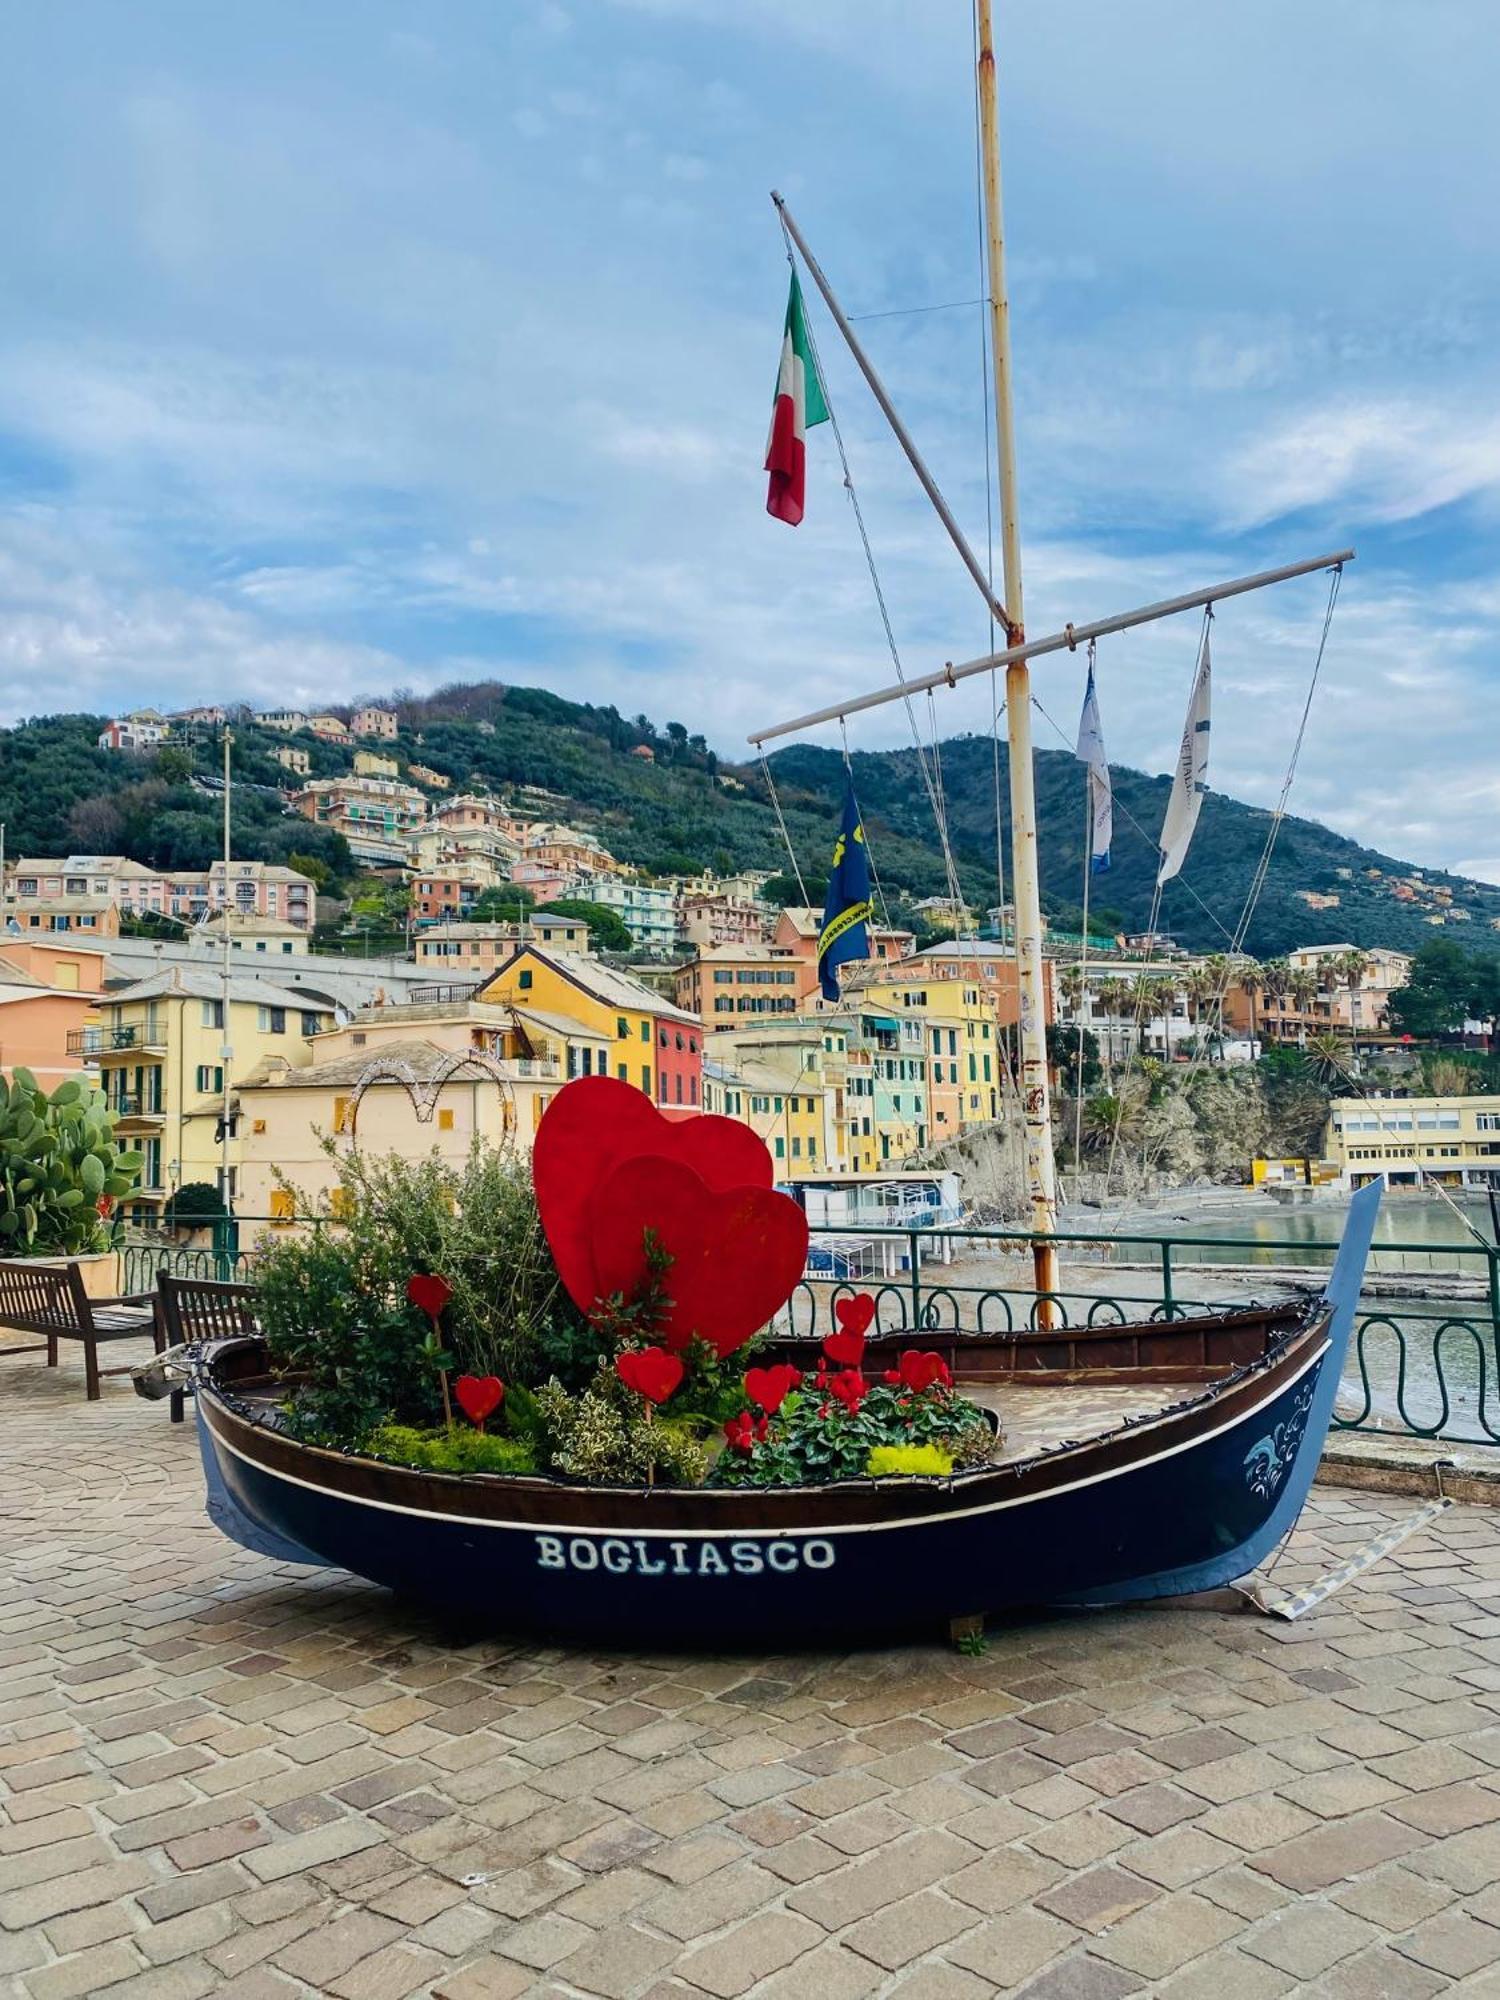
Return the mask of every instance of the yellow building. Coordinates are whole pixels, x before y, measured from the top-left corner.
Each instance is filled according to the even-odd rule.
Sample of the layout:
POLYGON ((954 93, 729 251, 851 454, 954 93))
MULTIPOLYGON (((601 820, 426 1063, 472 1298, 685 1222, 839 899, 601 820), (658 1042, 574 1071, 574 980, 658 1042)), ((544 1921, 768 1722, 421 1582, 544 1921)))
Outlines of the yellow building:
POLYGON ((337 1179, 337 1161, 322 1144, 327 1135, 340 1153, 357 1146, 365 1153, 416 1159, 432 1153, 458 1164, 476 1139, 528 1150, 547 1105, 568 1074, 577 1073, 580 1042, 606 1043, 534 1012, 473 1001, 436 1004, 406 1003, 362 1010, 346 1025, 318 1036, 307 1066, 293 1067, 277 1056, 265 1057, 237 1091, 244 1143, 241 1214, 290 1222, 295 1214, 326 1209, 337 1179))
POLYGON ((996 1120, 999 1116, 1001 1056, 994 1003, 977 982, 950 978, 934 967, 931 978, 920 978, 917 959, 903 962, 899 978, 876 972, 849 983, 860 1012, 886 1014, 902 1022, 918 1016, 922 1024, 922 1041, 927 1063, 927 1100, 930 1143, 940 1143, 975 1125, 996 1120))
POLYGON ((849 1172, 846 1101, 846 1031, 838 1024, 816 1019, 710 1032, 705 1041, 705 1063, 714 1071, 713 1103, 708 1088, 709 1067, 705 1067, 705 1105, 712 1110, 720 1098, 738 1100, 722 1113, 748 1123, 768 1145, 779 1179, 825 1178, 849 1172))
POLYGON ((1414 1184, 1423 1178, 1447 1185, 1480 1188, 1500 1187, 1500 1094, 1458 1097, 1335 1099, 1324 1139, 1324 1157, 1356 1188, 1384 1173, 1393 1185, 1414 1184))
POLYGON ((380 778, 399 778, 400 768, 397 758, 360 748, 354 752, 353 767, 356 776, 380 778))
MULTIPOLYGON (((97 1060, 102 1084, 122 1138, 145 1153, 140 1185, 130 1202, 131 1219, 149 1223, 171 1191, 193 1181, 222 1186, 223 1150, 220 1134, 226 1075, 231 1085, 268 1055, 280 1054, 291 1067, 310 1061, 309 1039, 332 1026, 332 1009, 317 998, 238 971, 230 979, 227 1021, 223 975, 205 968, 175 966, 101 997, 97 1060)), ((231 1122, 228 1199, 236 1196, 243 1134, 231 1122)))
POLYGON ((607 1073, 636 1086, 660 1104, 696 1108, 700 1103, 702 1032, 699 1020, 670 1003, 638 978, 582 955, 535 943, 520 946, 477 991, 476 998, 540 1011, 593 1031, 597 1041, 582 1046, 583 1073, 607 1073))

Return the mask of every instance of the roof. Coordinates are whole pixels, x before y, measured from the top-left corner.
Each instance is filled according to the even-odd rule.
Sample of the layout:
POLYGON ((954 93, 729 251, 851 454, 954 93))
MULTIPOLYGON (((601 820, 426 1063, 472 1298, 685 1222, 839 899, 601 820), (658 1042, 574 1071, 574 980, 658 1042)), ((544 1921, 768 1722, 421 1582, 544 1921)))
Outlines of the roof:
POLYGON ((410 1072, 414 1082, 434 1081, 441 1071, 448 1077, 493 1080, 493 1071, 481 1060, 466 1059, 449 1069, 455 1053, 422 1038, 391 1042, 325 1062, 297 1067, 282 1067, 280 1058, 272 1057, 259 1063, 238 1087, 242 1090, 260 1088, 337 1088, 357 1085, 369 1072, 400 1065, 410 1072))
POLYGON ((685 961, 683 970, 695 963, 747 960, 780 964, 791 968, 800 967, 810 969, 807 961, 787 947, 748 943, 744 944, 721 944, 698 947, 694 958, 685 961))
MULTIPOLYGON (((102 998, 111 1005, 158 998, 196 998, 220 1001, 224 996, 225 979, 218 969, 174 965, 125 986, 111 989, 102 998)), ((306 992, 237 971, 228 980, 231 1000, 303 1010, 313 997, 306 992)), ((318 1011, 328 1011, 326 1001, 318 1011)))
POLYGON ((566 1016, 514 1004, 510 1009, 523 1025, 534 1025, 569 1040, 586 1040, 608 1045, 612 1038, 602 1032, 590 1029, 566 1016))
POLYGON ((69 855, 64 857, 20 858, 9 865, 14 875, 42 872, 69 873, 85 873, 104 872, 138 878, 158 879, 161 873, 120 855, 69 855))
POLYGON ((602 1003, 701 1029, 699 1017, 665 1001, 655 989, 624 971, 578 955, 553 953, 534 943, 524 943, 491 977, 496 980, 524 955, 530 955, 602 1003))

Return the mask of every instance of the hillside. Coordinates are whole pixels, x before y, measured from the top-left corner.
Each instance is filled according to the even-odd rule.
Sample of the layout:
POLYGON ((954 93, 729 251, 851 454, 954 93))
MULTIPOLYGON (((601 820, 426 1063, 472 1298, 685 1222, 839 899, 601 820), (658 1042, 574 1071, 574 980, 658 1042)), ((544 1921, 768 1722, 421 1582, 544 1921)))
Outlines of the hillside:
MULTIPOLYGON (((700 736, 534 690, 483 683, 393 700, 402 724, 399 742, 380 747, 451 777, 455 789, 537 787, 554 796, 533 809, 592 826, 617 857, 657 874, 786 866, 785 851, 759 768, 722 766, 700 736)), ((0 811, 9 855, 121 851, 157 867, 202 867, 219 851, 221 801, 203 784, 218 772, 218 745, 204 738, 138 759, 95 748, 102 717, 41 717, 0 732, 0 811)), ((1414 949, 1435 934, 1426 919, 1444 904, 1471 912, 1443 928, 1470 948, 1500 949, 1500 888, 1428 871, 1423 882, 1407 862, 1365 849, 1308 820, 1286 821, 1246 947, 1264 957, 1307 943, 1342 941, 1414 949), (1310 909, 1297 892, 1339 896, 1337 907, 1310 909)), ((1221 948, 1239 913, 1270 823, 1266 811, 1211 794, 1183 877, 1167 889, 1162 925, 1192 949, 1221 948)), ((883 888, 893 902, 943 892, 947 882, 914 752, 856 753, 853 770, 883 888)), ((285 861, 292 853, 315 856, 346 881, 352 871, 341 839, 283 812, 275 788, 286 779, 272 752, 286 741, 244 716, 236 717, 234 839, 245 858, 285 861)), ((1142 929, 1149 915, 1155 860, 1153 834, 1165 811, 1168 781, 1117 767, 1114 867, 1094 884, 1094 910, 1116 928, 1142 929)), ((964 893, 981 910, 996 901, 993 753, 988 737, 958 737, 941 746, 951 839, 964 893)), ((1036 759, 1044 903, 1056 921, 1075 927, 1082 882, 1082 769, 1067 753, 1046 751, 1036 759)), ((822 877, 842 789, 842 757, 831 749, 793 745, 771 759, 782 808, 808 880, 822 877)), ((301 735, 315 776, 349 770, 351 751, 301 735)))

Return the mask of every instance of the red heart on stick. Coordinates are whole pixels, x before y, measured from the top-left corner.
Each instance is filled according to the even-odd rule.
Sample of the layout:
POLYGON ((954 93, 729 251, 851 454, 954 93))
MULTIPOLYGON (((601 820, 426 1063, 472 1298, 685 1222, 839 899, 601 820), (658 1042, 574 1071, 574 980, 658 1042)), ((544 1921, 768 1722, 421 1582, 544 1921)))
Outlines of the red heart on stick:
POLYGON ((457 1378, 454 1384, 454 1394, 465 1415, 476 1425, 480 1425, 501 1406, 505 1395, 505 1386, 499 1378, 493 1376, 477 1377, 466 1375, 457 1378))
POLYGON ((644 1235, 651 1228, 673 1259, 663 1284, 672 1303, 658 1331, 668 1348, 681 1349, 697 1334, 723 1358, 740 1346, 785 1304, 805 1270, 808 1236, 806 1216, 795 1201, 764 1186, 712 1190, 690 1167, 670 1158, 644 1157, 622 1162, 595 1191, 589 1212, 592 1261, 598 1296, 635 1294, 646 1275, 644 1235))
POLYGON ((642 1350, 628 1350, 617 1355, 615 1365, 617 1373, 626 1386, 635 1390, 656 1406, 665 1402, 675 1391, 683 1379, 684 1365, 679 1356, 659 1347, 652 1347, 642 1350))
POLYGON ((920 1393, 936 1382, 951 1387, 952 1378, 950 1370, 940 1354, 930 1351, 904 1350, 898 1357, 899 1378, 904 1386, 915 1393, 920 1393))
POLYGON ((771 1189, 774 1171, 766 1145, 747 1126, 725 1117, 698 1115, 681 1121, 664 1119, 644 1093, 616 1078, 587 1076, 568 1083, 552 1100, 538 1128, 533 1149, 533 1177, 542 1224, 562 1281, 576 1305, 584 1312, 616 1286, 597 1281, 590 1247, 590 1214, 595 1191, 623 1161, 646 1154, 683 1163, 712 1191, 752 1187, 771 1189))
POLYGON ((744 1377, 744 1388, 748 1398, 768 1416, 775 1414, 792 1388, 798 1386, 802 1379, 801 1372, 789 1363, 770 1367, 758 1367, 747 1370, 744 1377))
POLYGON ((436 1274, 418 1274, 407 1281, 406 1292, 408 1300, 435 1322, 439 1317, 452 1296, 452 1287, 443 1276, 436 1274))
POLYGON ((838 1299, 835 1303, 835 1314, 841 1329, 857 1336, 865 1334, 874 1320, 876 1309, 876 1301, 870 1293, 862 1293, 838 1299))

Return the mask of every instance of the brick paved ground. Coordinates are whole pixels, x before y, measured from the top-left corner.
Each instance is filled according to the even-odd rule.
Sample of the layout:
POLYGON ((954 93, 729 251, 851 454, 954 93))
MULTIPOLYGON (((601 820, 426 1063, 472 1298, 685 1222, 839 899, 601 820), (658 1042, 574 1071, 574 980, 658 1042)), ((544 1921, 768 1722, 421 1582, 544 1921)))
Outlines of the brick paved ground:
MULTIPOLYGON (((972 1661, 929 1646, 816 1658, 675 1659, 486 1643, 455 1649, 366 1585, 289 1571, 235 1550, 201 1519, 194 1435, 115 1384, 90 1408, 76 1368, 0 1361, 0 1985, 35 2000, 108 1993, 115 2000, 332 1994, 352 2000, 510 2000, 519 1995, 964 2000, 1002 1991, 1075 2000, 1139 1993, 1249 2000, 1296 1991, 1338 2000, 1500 1990, 1500 1512, 1459 1509, 1296 1627, 1187 1606, 1015 1624, 972 1661)), ((1304 1569, 1350 1549, 1413 1502, 1322 1490, 1292 1555, 1304 1569)))

